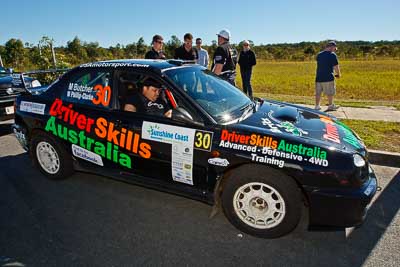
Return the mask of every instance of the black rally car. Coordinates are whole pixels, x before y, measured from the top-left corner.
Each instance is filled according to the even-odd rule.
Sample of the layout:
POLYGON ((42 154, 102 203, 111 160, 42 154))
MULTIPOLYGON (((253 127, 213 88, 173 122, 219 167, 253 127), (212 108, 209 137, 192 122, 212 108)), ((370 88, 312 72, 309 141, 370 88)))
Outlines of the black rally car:
POLYGON ((83 64, 66 73, 40 95, 25 94, 17 98, 14 131, 22 146, 29 151, 36 166, 50 179, 60 179, 71 175, 74 170, 88 171, 141 185, 182 195, 222 207, 226 216, 232 224, 242 231, 259 237, 272 238, 286 234, 295 228, 299 221, 304 203, 309 208, 309 225, 347 227, 361 224, 366 214, 366 208, 377 191, 377 181, 368 161, 367 151, 361 140, 347 127, 335 118, 324 113, 290 104, 259 99, 251 100, 239 90, 201 66, 173 60, 167 61, 145 60, 121 60, 83 64), (172 118, 145 113, 124 111, 125 102, 131 96, 140 93, 144 82, 150 78, 162 84, 160 96, 170 104, 172 111, 172 118))

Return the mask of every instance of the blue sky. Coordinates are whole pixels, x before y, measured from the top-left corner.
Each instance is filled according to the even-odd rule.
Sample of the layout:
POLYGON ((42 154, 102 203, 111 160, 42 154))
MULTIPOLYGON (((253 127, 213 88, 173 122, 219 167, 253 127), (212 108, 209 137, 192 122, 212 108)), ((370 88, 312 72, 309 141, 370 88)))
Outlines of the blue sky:
POLYGON ((87 42, 98 41, 101 46, 106 47, 119 43, 124 45, 137 41, 142 35, 148 45, 153 35, 157 33, 162 35, 167 41, 172 34, 182 38, 186 32, 190 32, 196 37, 202 37, 206 44, 216 39, 216 33, 225 27, 232 32, 232 41, 236 43, 244 39, 253 40, 255 44, 309 41, 317 41, 329 39, 344 40, 400 40, 400 0, 367 0, 303 1, 299 0, 263 1, 238 1, 232 0, 224 2, 215 0, 187 1, 159 1, 97 0, 63 1, 59 0, 13 1, 8 0, 1 3, 0 45, 12 38, 18 38, 30 43, 37 43, 44 34, 54 39, 57 45, 64 45, 76 36, 87 42))

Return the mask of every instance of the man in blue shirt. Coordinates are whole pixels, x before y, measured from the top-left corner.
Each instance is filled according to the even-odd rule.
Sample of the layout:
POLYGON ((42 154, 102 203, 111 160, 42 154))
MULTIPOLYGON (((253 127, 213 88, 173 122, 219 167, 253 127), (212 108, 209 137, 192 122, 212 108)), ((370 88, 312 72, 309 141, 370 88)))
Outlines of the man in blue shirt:
POLYGON ((332 111, 337 110, 339 106, 337 106, 333 103, 333 99, 336 92, 335 77, 338 78, 341 76, 338 60, 335 51, 337 50, 336 41, 329 41, 326 46, 324 50, 320 52, 317 56, 316 86, 315 91, 315 110, 321 110, 320 103, 322 91, 326 96, 327 94, 329 105, 327 111, 332 111))

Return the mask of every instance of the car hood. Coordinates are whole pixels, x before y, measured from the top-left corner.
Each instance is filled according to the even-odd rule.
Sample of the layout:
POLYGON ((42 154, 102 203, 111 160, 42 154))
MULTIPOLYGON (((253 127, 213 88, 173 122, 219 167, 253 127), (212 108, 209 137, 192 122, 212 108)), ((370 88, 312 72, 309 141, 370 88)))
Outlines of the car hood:
POLYGON ((273 101, 264 101, 257 111, 247 118, 239 123, 241 125, 252 130, 282 136, 282 138, 301 138, 307 142, 315 141, 327 147, 334 147, 337 149, 351 151, 357 151, 364 154, 365 150, 365 146, 359 137, 348 127, 334 117, 326 113, 316 111, 312 109, 291 104, 273 101))
POLYGON ((5 77, 0 77, 0 88, 10 88, 12 85, 12 80, 13 80, 11 76, 3 76, 5 77))

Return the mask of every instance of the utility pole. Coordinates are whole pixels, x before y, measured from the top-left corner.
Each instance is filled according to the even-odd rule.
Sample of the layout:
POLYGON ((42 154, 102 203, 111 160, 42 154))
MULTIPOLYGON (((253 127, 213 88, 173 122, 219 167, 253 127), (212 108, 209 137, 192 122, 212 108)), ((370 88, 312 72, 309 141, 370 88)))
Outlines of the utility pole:
POLYGON ((3 62, 0 54, 0 66, 3 67, 3 62))
POLYGON ((56 65, 57 67, 55 53, 53 44, 53 40, 50 44, 51 50, 52 52, 53 66, 55 70, 57 68, 56 65))

